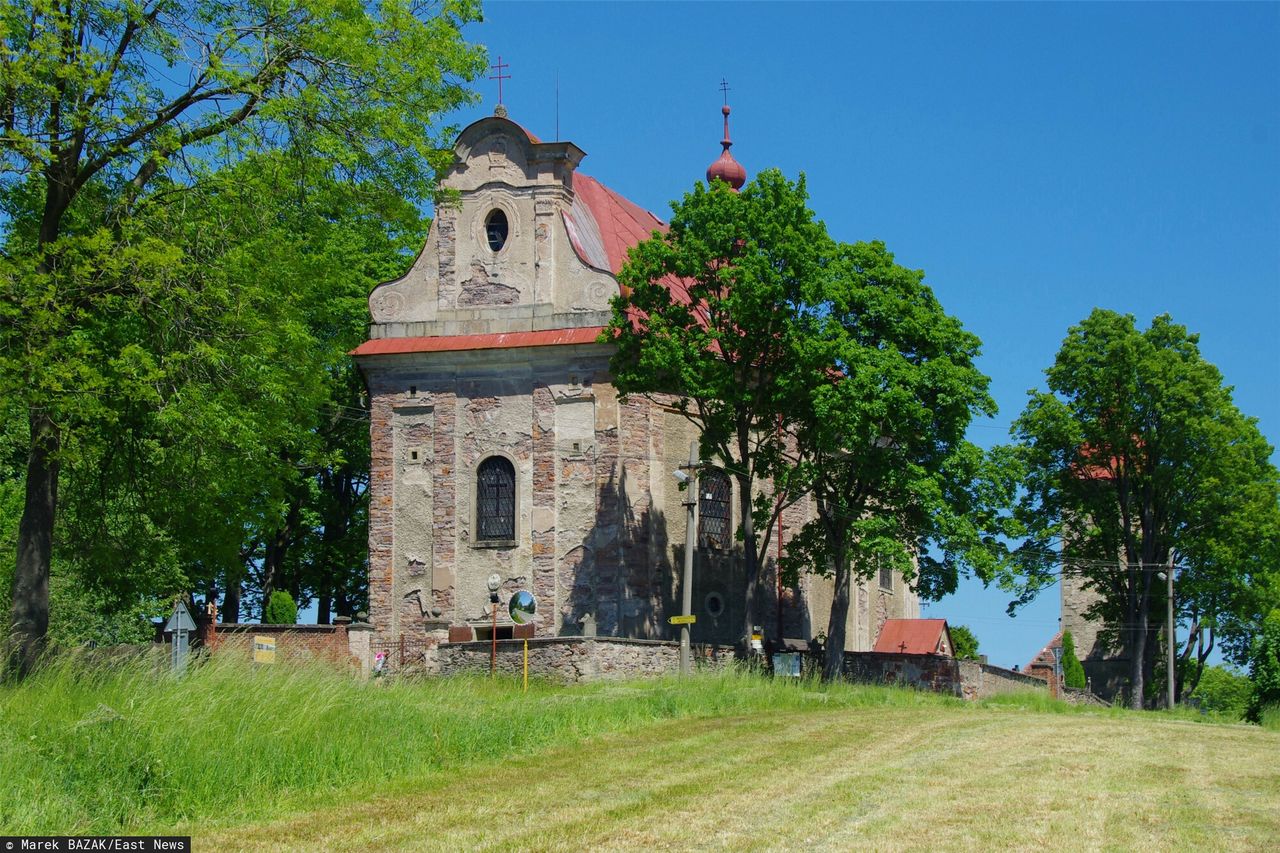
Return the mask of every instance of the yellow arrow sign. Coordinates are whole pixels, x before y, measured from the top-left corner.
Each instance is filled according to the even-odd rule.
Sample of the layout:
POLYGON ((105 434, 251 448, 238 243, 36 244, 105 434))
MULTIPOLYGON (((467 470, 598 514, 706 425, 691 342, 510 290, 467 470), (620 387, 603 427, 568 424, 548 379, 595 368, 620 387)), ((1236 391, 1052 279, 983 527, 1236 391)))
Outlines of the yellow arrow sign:
POLYGON ((674 625, 694 624, 697 620, 696 615, 679 615, 669 617, 668 622, 674 625))

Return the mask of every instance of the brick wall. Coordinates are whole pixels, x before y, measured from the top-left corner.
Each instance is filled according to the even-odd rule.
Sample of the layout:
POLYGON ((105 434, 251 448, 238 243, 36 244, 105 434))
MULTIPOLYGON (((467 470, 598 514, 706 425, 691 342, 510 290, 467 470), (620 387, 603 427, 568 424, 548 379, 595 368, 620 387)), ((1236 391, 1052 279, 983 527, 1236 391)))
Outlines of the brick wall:
MULTIPOLYGON (((362 670, 367 664, 360 653, 361 643, 367 649, 368 628, 361 625, 286 625, 218 624, 213 646, 214 654, 238 656, 252 661, 254 638, 260 636, 273 637, 276 642, 276 660, 281 663, 320 660, 343 666, 350 665, 362 670)), ((200 643, 206 648, 210 648, 208 624, 200 624, 197 634, 200 643)))

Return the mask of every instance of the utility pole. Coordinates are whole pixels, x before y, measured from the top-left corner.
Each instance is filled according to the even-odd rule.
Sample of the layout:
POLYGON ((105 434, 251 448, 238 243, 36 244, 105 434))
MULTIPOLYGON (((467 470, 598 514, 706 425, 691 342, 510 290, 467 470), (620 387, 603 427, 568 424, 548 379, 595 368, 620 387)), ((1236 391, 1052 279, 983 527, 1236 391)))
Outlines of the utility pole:
POLYGON ((1166 627, 1167 639, 1167 706, 1170 711, 1174 708, 1175 700, 1175 683, 1176 649, 1174 633, 1174 554, 1171 548, 1166 572, 1167 578, 1167 623, 1166 627))
MULTIPOLYGON (((692 598, 692 582, 694 551, 696 537, 695 518, 698 483, 696 474, 698 458, 698 441, 695 439, 690 442, 689 460, 686 466, 680 466, 688 472, 686 484, 686 530, 684 563, 682 587, 682 614, 686 620, 691 616, 692 598)), ((691 662, 690 626, 687 620, 681 626, 680 655, 680 671, 685 677, 691 673, 691 662)))

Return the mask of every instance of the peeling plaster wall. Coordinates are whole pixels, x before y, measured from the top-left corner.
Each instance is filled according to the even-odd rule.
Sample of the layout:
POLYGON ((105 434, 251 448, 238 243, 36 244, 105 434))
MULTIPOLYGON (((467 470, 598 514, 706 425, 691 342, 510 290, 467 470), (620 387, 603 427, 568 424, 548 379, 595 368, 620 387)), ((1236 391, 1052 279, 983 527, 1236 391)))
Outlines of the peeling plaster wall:
POLYGON ((371 337, 450 335, 602 325, 608 321, 609 299, 619 291, 614 276, 583 263, 572 246, 563 218, 572 206, 572 174, 583 153, 570 143, 532 146, 521 129, 504 119, 490 118, 466 129, 455 147, 456 162, 441 184, 458 195, 451 203, 438 205, 425 248, 405 277, 381 285, 370 295, 371 337), (495 209, 503 212, 509 227, 505 243, 494 252, 486 238, 486 223, 495 209))
MULTIPOLYGON (((375 357, 367 360, 373 411, 370 574, 371 615, 379 636, 443 637, 449 625, 487 628, 492 622, 486 580, 494 572, 502 579, 501 602, 519 589, 532 589, 540 603, 535 636, 575 636, 589 615, 598 635, 671 640, 679 635, 666 621, 680 609, 686 510, 671 473, 685 463, 694 426, 664 405, 640 398, 621 402, 607 377, 608 345, 593 344, 508 351, 496 350, 375 357), (482 461, 495 453, 510 460, 516 472, 516 534, 512 544, 475 542, 476 471, 482 461)), ((743 562, 740 544, 727 550, 695 552, 693 642, 732 646, 743 623, 743 562), (712 595, 720 596, 724 611, 713 617, 707 606, 712 595)), ((919 615, 915 595, 900 584, 892 595, 860 583, 849 615, 849 649, 870 648, 885 617, 919 615)), ((808 576, 783 594, 783 635, 806 640, 828 627, 830 582, 808 576)), ((766 636, 774 636, 777 613, 774 541, 762 572, 761 597, 766 636)), ((803 501, 784 514, 782 540, 785 545, 812 511, 803 501)), ((732 525, 741 524, 734 482, 732 525)), ((510 625, 505 609, 498 609, 498 625, 510 625)))

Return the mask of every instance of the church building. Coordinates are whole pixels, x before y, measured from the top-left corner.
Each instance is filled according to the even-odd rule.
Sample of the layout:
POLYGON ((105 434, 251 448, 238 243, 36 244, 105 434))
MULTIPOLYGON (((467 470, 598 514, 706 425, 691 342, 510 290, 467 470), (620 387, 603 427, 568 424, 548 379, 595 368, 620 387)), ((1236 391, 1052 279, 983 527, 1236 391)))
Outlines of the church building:
MULTIPOLYGON (((621 401, 609 377, 610 344, 600 342, 628 248, 666 228, 661 220, 578 169, 586 153, 572 142, 543 142, 509 119, 500 105, 495 115, 470 124, 456 139, 454 164, 441 180, 452 200, 438 206, 425 246, 405 277, 378 286, 370 295, 370 339, 353 352, 369 386, 371 409, 369 616, 379 639, 411 638, 433 644, 489 638, 494 619, 488 583, 495 574, 499 588, 498 637, 514 636, 504 604, 520 588, 533 592, 539 602, 533 637, 582 634, 584 621, 603 636, 675 639, 667 618, 680 612, 686 512, 674 473, 687 458, 694 427, 673 409, 638 396, 621 401)), ((723 472, 708 468, 699 472, 692 641, 732 645, 740 639, 744 591, 733 482, 723 472)), ((831 598, 830 581, 806 575, 795 590, 778 585, 775 552, 761 568, 766 637, 806 641, 826 630, 831 598)), ((870 650, 885 619, 918 617, 918 597, 900 578, 887 571, 855 588, 849 615, 848 648, 870 650)), ((746 170, 731 156, 726 105, 723 150, 706 175, 741 187, 746 170)), ((783 548, 812 510, 802 501, 784 515, 771 548, 783 548)), ((675 198, 695 176, 662 175, 675 198)))

